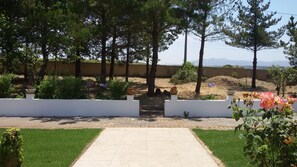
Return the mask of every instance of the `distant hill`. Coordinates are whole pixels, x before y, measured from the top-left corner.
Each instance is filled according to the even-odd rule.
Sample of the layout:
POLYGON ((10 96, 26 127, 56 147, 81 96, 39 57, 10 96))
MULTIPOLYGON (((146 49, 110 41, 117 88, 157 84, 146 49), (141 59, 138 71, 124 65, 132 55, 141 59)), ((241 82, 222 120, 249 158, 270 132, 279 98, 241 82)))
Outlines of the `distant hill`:
MULTIPOLYGON (((222 59, 218 59, 212 58, 210 59, 203 59, 205 60, 203 62, 204 66, 209 66, 214 67, 223 66, 227 64, 233 65, 237 65, 242 66, 246 68, 252 68, 252 61, 246 61, 236 60, 222 59)), ((273 65, 276 65, 284 67, 290 66, 289 63, 289 61, 270 61, 272 62, 266 61, 258 61, 257 63, 257 67, 261 68, 265 68, 269 67, 273 65)), ((196 61, 195 61, 190 62, 196 66, 197 66, 199 61, 198 60, 196 61)))

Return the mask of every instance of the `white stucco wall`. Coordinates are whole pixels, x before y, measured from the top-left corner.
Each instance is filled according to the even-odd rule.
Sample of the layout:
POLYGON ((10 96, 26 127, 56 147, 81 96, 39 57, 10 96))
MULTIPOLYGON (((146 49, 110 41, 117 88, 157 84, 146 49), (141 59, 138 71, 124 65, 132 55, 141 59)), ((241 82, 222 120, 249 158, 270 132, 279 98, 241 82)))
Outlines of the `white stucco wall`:
MULTIPOLYGON (((139 100, 134 100, 134 96, 127 96, 127 100, 55 100, 33 99, 33 95, 26 95, 27 99, 0 99, 0 116, 30 116, 34 117, 43 116, 71 117, 78 116, 118 116, 139 117, 139 100)), ((171 100, 166 100, 165 103, 164 116, 177 116, 184 117, 184 111, 189 112, 189 117, 232 117, 232 110, 228 108, 233 98, 232 96, 228 96, 226 100, 178 100, 176 96, 172 95, 171 100)), ((254 108, 260 108, 260 101, 254 101, 254 108)), ((297 102, 293 106, 295 113, 297 110, 297 102)))
MULTIPOLYGON (((165 108, 164 115, 167 116, 177 116, 184 117, 184 111, 189 112, 189 117, 232 117, 232 109, 228 109, 228 106, 230 106, 232 99, 233 101, 233 96, 229 96, 224 100, 179 100, 178 101, 177 96, 173 95, 172 97, 171 95, 171 100, 166 100, 165 103, 165 108)), ((260 101, 254 101, 254 109, 259 109, 260 107, 260 101)), ((297 103, 296 103, 292 106, 295 110, 295 113, 297 110, 297 103)), ((240 103, 243 105, 243 102, 240 103)))
POLYGON ((0 99, 0 116, 58 116, 62 117, 85 116, 118 116, 139 117, 139 100, 134 100, 133 96, 128 96, 126 100, 72 100, 63 100, 59 99, 55 100, 53 99, 49 100, 43 99, 33 99, 31 95, 27 95, 27 99, 0 99))

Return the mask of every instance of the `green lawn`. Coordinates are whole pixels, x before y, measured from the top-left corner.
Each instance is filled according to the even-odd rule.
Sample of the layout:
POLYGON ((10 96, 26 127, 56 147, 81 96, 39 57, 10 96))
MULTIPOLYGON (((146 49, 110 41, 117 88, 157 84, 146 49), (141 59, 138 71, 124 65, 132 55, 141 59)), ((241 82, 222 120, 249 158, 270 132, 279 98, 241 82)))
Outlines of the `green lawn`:
POLYGON ((204 142, 213 153, 216 157, 217 157, 228 167, 250 167, 249 160, 244 155, 243 151, 244 143, 245 139, 239 139, 239 136, 240 132, 234 133, 233 129, 228 131, 210 130, 206 130, 194 129, 193 130, 198 137, 204 142))
MULTIPOLYGON (((99 129, 83 129, 73 130, 57 129, 53 130, 43 129, 21 129, 21 133, 23 137, 24 160, 23 166, 30 167, 68 167, 80 154, 87 144, 99 134, 101 130, 99 129)), ((4 129, 0 129, 1 139, 4 129)))

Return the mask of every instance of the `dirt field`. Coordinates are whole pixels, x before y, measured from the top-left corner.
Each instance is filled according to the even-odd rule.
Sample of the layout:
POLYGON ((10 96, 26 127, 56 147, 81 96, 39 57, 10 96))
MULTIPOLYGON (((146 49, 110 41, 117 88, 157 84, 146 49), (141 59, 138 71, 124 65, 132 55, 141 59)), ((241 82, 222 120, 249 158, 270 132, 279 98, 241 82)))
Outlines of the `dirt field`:
MULTIPOLYGON (((208 78, 202 85, 201 92, 201 96, 213 94, 217 99, 225 99, 227 95, 227 90, 235 90, 235 97, 242 97, 242 92, 252 92, 250 91, 264 92, 270 91, 276 93, 274 84, 272 83, 257 80, 256 85, 257 83, 257 89, 251 89, 251 78, 244 78, 238 79, 230 77, 222 76, 216 76, 218 77, 208 78)), ((178 90, 178 97, 181 99, 198 99, 195 96, 195 92, 196 82, 191 82, 193 83, 181 84, 175 85, 178 90)), ((136 94, 144 94, 147 90, 147 86, 145 85, 146 81, 144 78, 129 78, 129 81, 132 82, 132 86, 136 89, 136 94)), ((170 78, 157 78, 155 84, 156 82, 156 88, 160 88, 162 92, 165 90, 170 91, 170 88, 174 86, 174 84, 170 83, 170 78)), ((293 86, 287 86, 287 93, 291 94, 297 92, 297 85, 293 86)), ((117 79, 122 79, 121 77, 117 79)))
MULTIPOLYGON (((276 93, 274 84, 273 83, 257 80, 256 85, 257 83, 257 89, 250 89, 251 85, 251 78, 243 78, 239 79, 231 77, 223 76, 219 76, 207 79, 206 81, 202 83, 201 96, 212 95, 216 97, 216 99, 225 99, 227 95, 228 90, 235 90, 235 97, 242 97, 242 92, 251 92, 255 91, 260 92, 266 92, 268 91, 276 93)), ((170 91, 171 87, 176 86, 178 90, 178 99, 199 99, 195 95, 195 91, 196 83, 194 82, 183 84, 179 84, 175 85, 170 82, 170 78, 157 78, 155 83, 157 88, 161 89, 162 93, 165 90, 170 91)), ((141 95, 146 94, 147 90, 146 79, 144 78, 136 78, 130 77, 129 80, 131 86, 135 88, 137 96, 141 95)), ((89 93, 91 98, 95 98, 96 91, 98 88, 98 84, 94 77, 84 77, 84 80, 86 80, 89 93)), ((293 86, 287 86, 287 92, 286 96, 297 93, 297 85, 293 86)), ((23 87, 22 82, 22 76, 17 76, 16 80, 17 84, 17 88, 20 89, 23 87)), ((124 81, 124 77, 116 77, 115 79, 124 81)))

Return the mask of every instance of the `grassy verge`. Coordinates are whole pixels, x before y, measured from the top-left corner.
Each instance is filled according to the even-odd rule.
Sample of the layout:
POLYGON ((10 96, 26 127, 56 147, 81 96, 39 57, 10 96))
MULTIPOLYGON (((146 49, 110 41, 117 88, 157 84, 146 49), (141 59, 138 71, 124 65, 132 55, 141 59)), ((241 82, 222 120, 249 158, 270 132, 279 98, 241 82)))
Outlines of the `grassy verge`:
POLYGON ((213 153, 216 157, 217 157, 228 167, 249 167, 253 166, 249 164, 249 160, 244 155, 243 151, 244 143, 244 139, 239 139, 239 133, 234 133, 233 129, 228 131, 210 130, 206 130, 194 129, 193 130, 198 137, 204 142, 213 153))
MULTIPOLYGON (((101 129, 85 129, 73 130, 57 129, 53 130, 37 129, 21 129, 21 133, 23 138, 24 161, 23 166, 32 167, 40 167, 38 166, 47 167, 67 167, 77 158, 88 143, 96 136, 100 133, 101 129)), ((4 129, 0 129, 1 139, 4 129)))

